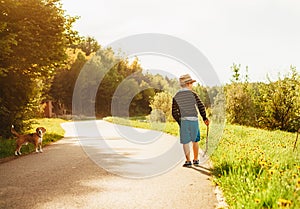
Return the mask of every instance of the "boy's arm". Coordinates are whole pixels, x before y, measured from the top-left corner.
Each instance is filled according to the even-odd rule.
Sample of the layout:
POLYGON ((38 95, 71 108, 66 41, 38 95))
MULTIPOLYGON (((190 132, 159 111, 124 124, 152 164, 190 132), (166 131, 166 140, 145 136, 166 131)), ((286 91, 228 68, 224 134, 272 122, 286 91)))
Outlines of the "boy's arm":
POLYGON ((180 125, 180 118, 181 116, 179 107, 175 99, 173 97, 172 106, 172 115, 176 122, 180 125))
POLYGON ((203 120, 203 121, 207 121, 208 119, 206 116, 206 110, 204 105, 197 94, 194 92, 193 91, 194 97, 195 97, 198 109, 203 120))

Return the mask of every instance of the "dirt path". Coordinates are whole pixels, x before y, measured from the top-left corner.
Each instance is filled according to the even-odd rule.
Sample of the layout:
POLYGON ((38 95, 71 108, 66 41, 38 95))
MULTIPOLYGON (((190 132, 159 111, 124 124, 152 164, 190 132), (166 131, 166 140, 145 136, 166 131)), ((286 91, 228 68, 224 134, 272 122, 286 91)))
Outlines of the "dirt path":
MULTIPOLYGON (((210 175, 206 164, 196 168, 183 168, 181 162, 168 171, 153 177, 143 178, 127 178, 114 174, 115 173, 130 177, 129 172, 140 167, 140 156, 141 152, 155 161, 153 157, 149 157, 152 149, 160 153, 161 147, 157 148, 153 147, 147 151, 136 147, 130 147, 127 140, 106 135, 114 129, 110 124, 101 121, 96 125, 106 129, 106 134, 101 140, 105 140, 111 149, 105 152, 104 147, 95 146, 89 147, 89 143, 93 143, 100 138, 89 136, 80 137, 88 140, 88 144, 74 137, 71 122, 63 125, 66 130, 66 137, 58 142, 44 148, 44 153, 27 155, 11 161, 0 164, 0 208, 106 208, 122 208, 126 209, 137 208, 151 208, 210 209, 215 208, 217 201, 214 192, 214 188, 210 180, 210 175), (119 156, 131 155, 128 159, 119 156), (97 161, 102 158, 102 167, 97 161), (116 167, 113 162, 119 162, 116 167), (110 153, 113 149, 114 154, 110 153)), ((146 173, 137 172, 138 177, 142 177, 146 173)), ((156 145, 161 145, 159 138, 156 145)), ((147 165, 152 169, 150 161, 147 165)), ((90 124, 84 123, 88 128, 90 124)))

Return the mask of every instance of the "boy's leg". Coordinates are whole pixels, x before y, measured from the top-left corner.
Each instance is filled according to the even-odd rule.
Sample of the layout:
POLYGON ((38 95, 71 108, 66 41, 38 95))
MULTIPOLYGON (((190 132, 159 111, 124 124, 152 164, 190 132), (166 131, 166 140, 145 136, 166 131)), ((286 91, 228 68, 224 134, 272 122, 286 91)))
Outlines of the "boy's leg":
POLYGON ((181 120, 180 133, 180 143, 183 144, 183 150, 185 155, 186 161, 190 161, 190 147, 189 143, 190 141, 190 135, 189 131, 190 127, 189 121, 183 120, 181 120))
POLYGON ((197 135, 195 141, 194 143, 193 141, 193 149, 194 157, 193 164, 196 166, 200 165, 199 164, 198 156, 199 154, 199 144, 198 144, 200 140, 200 130, 198 126, 198 124, 196 128, 197 132, 197 135))
POLYGON ((191 161, 190 156, 190 146, 188 142, 187 144, 183 144, 183 148, 186 159, 186 161, 191 161))
POLYGON ((194 161, 197 160, 198 160, 199 146, 198 142, 193 142, 193 149, 194 157, 194 161))
POLYGON ((192 163, 190 157, 190 143, 185 143, 187 144, 183 144, 183 149, 185 154, 186 160, 183 166, 184 167, 191 167, 192 165, 192 163))
POLYGON ((194 160, 198 160, 199 148, 199 144, 198 143, 200 140, 200 131, 198 128, 197 136, 195 142, 193 142, 193 146, 194 160))
POLYGON ((192 165, 190 157, 190 142, 192 141, 193 137, 191 139, 191 135, 190 131, 191 127, 191 122, 186 120, 182 120, 181 122, 180 131, 180 143, 183 144, 183 150, 185 155, 186 161, 184 165, 182 166, 186 167, 190 167, 192 165))

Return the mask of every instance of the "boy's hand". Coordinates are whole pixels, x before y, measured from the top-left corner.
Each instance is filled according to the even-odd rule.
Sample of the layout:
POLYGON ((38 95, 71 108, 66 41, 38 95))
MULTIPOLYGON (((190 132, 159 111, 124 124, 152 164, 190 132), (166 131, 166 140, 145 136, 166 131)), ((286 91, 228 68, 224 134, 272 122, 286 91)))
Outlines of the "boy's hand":
POLYGON ((206 126, 210 126, 209 125, 210 122, 207 118, 204 122, 206 126))

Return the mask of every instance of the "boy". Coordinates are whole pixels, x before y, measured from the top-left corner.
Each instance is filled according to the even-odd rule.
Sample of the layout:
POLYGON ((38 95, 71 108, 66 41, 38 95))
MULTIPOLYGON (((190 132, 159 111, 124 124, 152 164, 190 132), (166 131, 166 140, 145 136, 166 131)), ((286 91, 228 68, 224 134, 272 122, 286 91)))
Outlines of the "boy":
POLYGON ((200 139, 200 133, 198 121, 198 116, 197 107, 199 111, 202 118, 204 122, 208 127, 209 121, 206 116, 206 112, 205 107, 201 101, 199 97, 192 89, 193 83, 197 81, 193 80, 189 74, 184 75, 180 76, 179 80, 181 88, 175 95, 172 102, 172 115, 177 122, 180 126, 180 143, 183 144, 183 149, 185 154, 186 160, 183 166, 186 167, 191 167, 192 163, 190 157, 190 153, 189 144, 192 140, 193 146, 194 157, 193 164, 198 166, 199 162, 198 157, 199 147, 198 143, 200 139))

